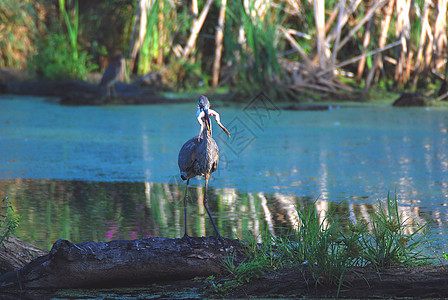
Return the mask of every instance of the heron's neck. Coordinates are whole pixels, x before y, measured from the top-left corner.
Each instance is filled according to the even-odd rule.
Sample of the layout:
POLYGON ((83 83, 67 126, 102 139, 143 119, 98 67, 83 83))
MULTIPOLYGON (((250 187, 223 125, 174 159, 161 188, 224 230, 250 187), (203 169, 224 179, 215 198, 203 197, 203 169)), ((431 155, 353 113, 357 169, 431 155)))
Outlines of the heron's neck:
MULTIPOLYGON (((202 122, 200 132, 198 136, 200 138, 207 139, 211 139, 212 132, 210 126, 210 131, 207 130, 205 122, 202 122)), ((211 127, 211 124, 210 125, 211 127)))

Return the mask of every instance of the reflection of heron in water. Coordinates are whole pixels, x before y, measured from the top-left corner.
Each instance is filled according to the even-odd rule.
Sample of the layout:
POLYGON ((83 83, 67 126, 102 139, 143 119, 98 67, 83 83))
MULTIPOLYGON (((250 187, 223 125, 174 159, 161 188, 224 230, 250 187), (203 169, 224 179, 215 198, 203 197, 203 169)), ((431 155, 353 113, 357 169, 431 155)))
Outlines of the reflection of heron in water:
POLYGON ((187 180, 186 189, 184 200, 184 213, 185 217, 184 221, 185 231, 184 237, 188 236, 187 233, 187 200, 189 180, 198 175, 205 177, 205 191, 203 203, 217 235, 220 236, 217 228, 214 222, 208 206, 207 197, 208 182, 211 175, 217 169, 219 158, 219 149, 215 141, 212 137, 212 128, 210 120, 210 116, 214 116, 217 123, 226 133, 230 137, 229 131, 221 124, 219 114, 215 111, 209 108, 210 104, 207 96, 200 96, 198 103, 198 108, 196 116, 201 128, 198 136, 190 139, 183 145, 179 153, 178 162, 182 180, 187 180))

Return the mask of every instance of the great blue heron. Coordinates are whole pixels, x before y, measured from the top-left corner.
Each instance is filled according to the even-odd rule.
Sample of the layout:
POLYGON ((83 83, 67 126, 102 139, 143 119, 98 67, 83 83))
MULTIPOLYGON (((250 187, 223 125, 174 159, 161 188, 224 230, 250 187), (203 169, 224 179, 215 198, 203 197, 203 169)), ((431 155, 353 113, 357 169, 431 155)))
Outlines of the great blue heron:
POLYGON ((107 91, 107 97, 109 98, 111 95, 111 91, 113 91, 116 97, 117 94, 115 89, 115 85, 118 81, 123 79, 125 74, 125 58, 123 54, 119 54, 112 59, 106 68, 104 72, 99 86, 102 88, 106 85, 107 91))
POLYGON ((187 180, 184 201, 184 213, 185 217, 184 221, 185 231, 184 237, 188 237, 187 230, 187 200, 189 180, 198 175, 205 177, 205 190, 203 204, 206 210, 218 237, 220 236, 209 209, 207 197, 208 182, 211 175, 217 169, 219 158, 219 149, 215 141, 212 137, 212 126, 209 117, 214 116, 218 125, 224 130, 226 134, 230 137, 229 131, 221 124, 219 113, 209 108, 210 104, 208 98, 202 95, 199 99, 197 112, 196 116, 201 128, 198 136, 193 137, 184 144, 179 152, 178 163, 182 179, 187 180))

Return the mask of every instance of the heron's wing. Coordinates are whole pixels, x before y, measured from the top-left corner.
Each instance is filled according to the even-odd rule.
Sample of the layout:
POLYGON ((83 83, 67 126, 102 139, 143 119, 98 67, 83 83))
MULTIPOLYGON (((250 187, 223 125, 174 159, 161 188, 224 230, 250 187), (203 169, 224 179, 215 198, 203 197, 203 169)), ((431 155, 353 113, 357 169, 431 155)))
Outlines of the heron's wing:
POLYGON ((215 172, 217 169, 219 161, 219 149, 217 145, 215 140, 213 138, 212 141, 212 155, 213 163, 211 172, 215 172))
POLYGON ((191 173, 193 170, 194 163, 196 160, 196 150, 201 140, 197 137, 193 137, 184 144, 181 149, 178 156, 178 163, 181 174, 188 178, 187 174, 191 173))

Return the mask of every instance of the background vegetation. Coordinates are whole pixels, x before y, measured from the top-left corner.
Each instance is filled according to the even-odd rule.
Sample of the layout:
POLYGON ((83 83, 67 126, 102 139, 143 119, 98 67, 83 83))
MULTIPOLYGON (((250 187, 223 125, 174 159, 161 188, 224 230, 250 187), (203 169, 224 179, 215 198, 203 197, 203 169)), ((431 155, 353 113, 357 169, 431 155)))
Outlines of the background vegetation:
POLYGON ((21 0, 5 0, 0 3, 0 67, 17 68, 31 68, 39 77, 54 78, 85 78, 86 74, 94 70, 102 71, 109 58, 120 51, 127 56, 130 74, 142 75, 151 72, 161 72, 165 81, 173 87, 185 89, 203 86, 213 88, 224 85, 241 94, 263 89, 272 96, 290 98, 305 93, 338 95, 345 97, 362 94, 366 98, 371 87, 378 86, 389 89, 425 89, 437 86, 445 79, 447 67, 447 0, 257 0, 228 1, 224 0, 111 0, 97 1, 75 0, 45 0, 41 1, 21 0))

